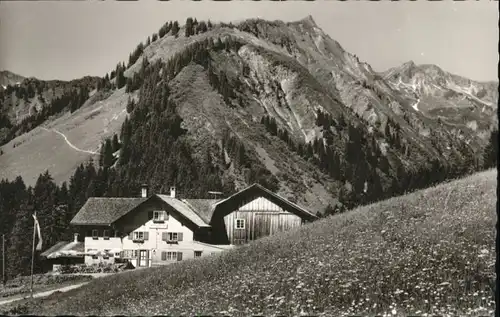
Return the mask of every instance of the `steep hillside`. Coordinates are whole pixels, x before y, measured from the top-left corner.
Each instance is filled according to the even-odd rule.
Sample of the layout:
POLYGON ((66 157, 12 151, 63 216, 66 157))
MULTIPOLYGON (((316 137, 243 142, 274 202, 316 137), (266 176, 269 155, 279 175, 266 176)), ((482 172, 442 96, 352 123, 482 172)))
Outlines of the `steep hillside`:
POLYGON ((389 82, 392 87, 413 96, 418 101, 413 108, 434 119, 439 119, 455 130, 461 129, 477 135, 483 139, 487 137, 490 127, 498 124, 496 113, 498 98, 498 82, 479 82, 449 73, 434 65, 416 65, 411 61, 382 73, 383 78, 389 82))
MULTIPOLYGON (((114 165, 121 181, 132 187, 147 180, 157 192, 176 182, 183 194, 204 195, 203 175, 211 177, 211 186, 233 190, 257 181, 316 211, 334 203, 337 197, 348 205, 370 201, 421 187, 479 169, 482 163, 479 159, 486 144, 489 118, 479 115, 475 120, 485 135, 483 140, 472 128, 450 127, 456 113, 441 112, 442 121, 419 110, 420 104, 414 93, 393 85, 323 32, 310 16, 302 20, 290 23, 252 19, 236 24, 216 24, 188 19, 183 27, 176 22, 166 24, 144 44, 140 44, 130 56, 128 64, 120 63, 109 78, 98 80, 97 92, 71 112, 43 121, 43 126, 15 138, 1 148, 4 154, 0 156, 0 177, 12 178, 21 174, 29 185, 47 167, 58 183, 66 180, 74 171, 73 167, 96 155, 104 139, 116 134, 121 135, 120 159, 114 165), (102 89, 102 81, 115 84, 112 89, 102 89)), ((12 119, 19 114, 10 105, 4 104, 12 119)))
POLYGON ((41 172, 48 169, 58 183, 69 180, 69 177, 73 175, 76 167, 92 158, 96 160, 103 140, 112 136, 120 127, 125 117, 125 108, 128 98, 123 89, 114 91, 98 92, 90 97, 81 108, 72 113, 68 111, 60 113, 59 115, 44 122, 39 126, 15 138, 1 147, 3 153, 0 157, 0 178, 14 179, 18 175, 22 176, 27 185, 33 185, 41 172))
POLYGON ((216 315, 245 316, 254 315, 277 316, 296 316, 300 314, 323 316, 381 315, 404 316, 413 315, 494 316, 495 214, 497 171, 491 170, 470 177, 364 207, 336 216, 330 217, 291 231, 265 238, 216 256, 182 262, 163 267, 135 271, 93 281, 81 288, 24 304, 11 311, 19 314, 132 315, 136 314, 147 315, 216 315))
POLYGON ((43 81, 33 78, 29 78, 14 86, 7 86, 6 89, 0 89, 0 146, 16 137, 28 132, 53 116, 56 116, 65 111, 69 110, 72 112, 79 108, 89 97, 89 93, 97 87, 98 78, 94 77, 86 77, 68 82, 55 80, 53 81, 43 81))
POLYGON ((3 70, 4 71, 0 71, 0 90, 1 88, 5 89, 9 85, 13 86, 17 84, 19 84, 26 78, 22 76, 9 71, 3 70))

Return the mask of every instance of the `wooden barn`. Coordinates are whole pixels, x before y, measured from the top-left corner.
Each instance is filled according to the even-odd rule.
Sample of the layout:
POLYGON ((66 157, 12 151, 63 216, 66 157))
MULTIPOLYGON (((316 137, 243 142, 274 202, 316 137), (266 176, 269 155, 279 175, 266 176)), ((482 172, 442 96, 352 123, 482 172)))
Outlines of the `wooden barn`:
POLYGON ((236 245, 244 244, 252 240, 271 235, 297 227, 306 222, 312 221, 318 218, 314 214, 303 208, 270 191, 258 184, 254 184, 227 198, 217 202, 212 207, 212 213, 210 223, 212 230, 212 242, 219 244, 226 243, 236 245))

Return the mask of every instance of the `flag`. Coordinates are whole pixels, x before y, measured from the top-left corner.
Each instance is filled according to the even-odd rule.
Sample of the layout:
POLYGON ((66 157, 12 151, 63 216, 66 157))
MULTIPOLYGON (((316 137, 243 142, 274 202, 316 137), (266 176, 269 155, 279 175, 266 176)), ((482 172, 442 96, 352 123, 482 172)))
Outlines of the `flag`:
POLYGON ((35 214, 33 214, 34 222, 34 224, 38 238, 39 240, 37 245, 36 246, 36 250, 40 251, 42 248, 42 238, 39 223, 37 219, 35 214))

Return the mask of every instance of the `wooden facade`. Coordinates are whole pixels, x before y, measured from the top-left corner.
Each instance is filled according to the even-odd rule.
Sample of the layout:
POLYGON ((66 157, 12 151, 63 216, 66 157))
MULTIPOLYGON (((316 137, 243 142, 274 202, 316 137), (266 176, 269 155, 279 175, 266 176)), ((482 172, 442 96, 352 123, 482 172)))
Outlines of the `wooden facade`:
POLYGON ((267 236, 268 236, 300 226, 303 220, 298 216, 285 210, 264 197, 259 197, 248 201, 242 201, 241 206, 224 217, 224 223, 228 238, 230 244, 238 245, 267 236))

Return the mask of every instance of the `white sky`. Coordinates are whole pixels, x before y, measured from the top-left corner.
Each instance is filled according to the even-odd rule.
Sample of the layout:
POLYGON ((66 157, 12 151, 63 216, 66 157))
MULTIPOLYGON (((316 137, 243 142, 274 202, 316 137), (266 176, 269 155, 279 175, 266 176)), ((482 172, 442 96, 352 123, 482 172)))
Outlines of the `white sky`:
POLYGON ((201 2, 175 0, 168 2, 142 0, 137 2, 91 1, 0 1, 0 69, 6 69, 24 76, 34 76, 41 79, 60 79, 67 80, 89 75, 102 76, 113 69, 119 61, 127 61, 129 53, 142 41, 155 32, 168 20, 177 20, 183 25, 187 17, 195 17, 199 20, 230 21, 257 17, 274 20, 293 21, 312 15, 318 25, 347 50, 370 64, 378 72, 411 60, 418 64, 435 64, 447 71, 476 80, 497 80, 498 54, 498 2, 489 0, 456 2, 448 1, 431 2, 427 1, 372 2, 368 1, 317 1, 313 2, 297 1, 278 2, 262 1, 201 2))

